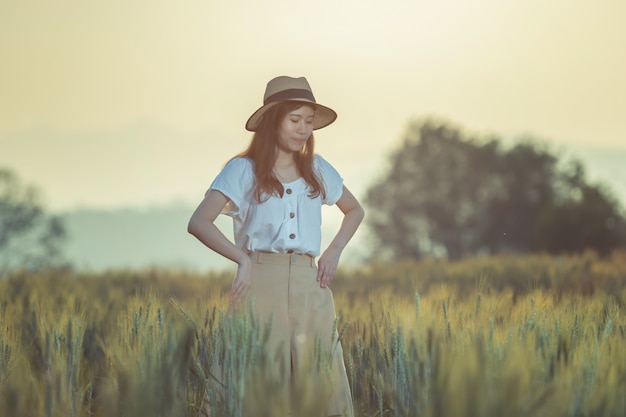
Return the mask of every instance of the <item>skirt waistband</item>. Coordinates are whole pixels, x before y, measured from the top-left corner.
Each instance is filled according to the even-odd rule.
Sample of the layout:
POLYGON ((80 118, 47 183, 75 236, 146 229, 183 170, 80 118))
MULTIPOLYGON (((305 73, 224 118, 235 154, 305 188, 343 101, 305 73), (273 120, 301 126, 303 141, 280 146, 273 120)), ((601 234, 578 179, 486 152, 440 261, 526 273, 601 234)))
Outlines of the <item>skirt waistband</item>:
POLYGON ((286 264, 315 267, 316 265, 314 256, 303 254, 277 253, 267 252, 252 252, 248 254, 254 263, 265 264, 286 264))

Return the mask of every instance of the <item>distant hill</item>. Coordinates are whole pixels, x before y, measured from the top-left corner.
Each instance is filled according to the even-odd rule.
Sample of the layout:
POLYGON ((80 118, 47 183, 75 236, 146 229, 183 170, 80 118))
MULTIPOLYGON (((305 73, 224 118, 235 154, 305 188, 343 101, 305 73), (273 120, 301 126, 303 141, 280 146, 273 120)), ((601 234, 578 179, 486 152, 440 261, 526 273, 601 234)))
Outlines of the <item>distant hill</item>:
MULTIPOLYGON (((139 209, 99 210, 89 209, 79 209, 62 214, 69 234, 65 254, 70 262, 77 268, 83 270, 101 271, 108 269, 140 269, 151 267, 179 268, 197 271, 235 269, 234 264, 205 247, 193 236, 187 233, 187 224, 195 206, 180 204, 173 204, 167 206, 139 209)), ((338 227, 340 218, 339 210, 332 208, 330 213, 325 206, 324 215, 326 220, 323 230, 323 244, 328 242, 338 227)), ((232 240, 232 223, 229 217, 220 215, 216 223, 225 235, 232 240)), ((352 242, 353 249, 345 251, 351 258, 344 257, 345 263, 355 262, 355 248, 359 244, 352 242)))
MULTIPOLYGON (((79 269, 100 270, 111 268, 143 268, 152 266, 161 267, 184 268, 195 270, 217 270, 230 267, 232 263, 213 253, 187 232, 187 223, 195 207, 178 204, 169 206, 146 209, 131 209, 109 210, 81 209, 63 214, 70 238, 65 253, 71 262, 79 269)), ((220 216, 219 222, 224 233, 229 233, 227 217, 220 216)))

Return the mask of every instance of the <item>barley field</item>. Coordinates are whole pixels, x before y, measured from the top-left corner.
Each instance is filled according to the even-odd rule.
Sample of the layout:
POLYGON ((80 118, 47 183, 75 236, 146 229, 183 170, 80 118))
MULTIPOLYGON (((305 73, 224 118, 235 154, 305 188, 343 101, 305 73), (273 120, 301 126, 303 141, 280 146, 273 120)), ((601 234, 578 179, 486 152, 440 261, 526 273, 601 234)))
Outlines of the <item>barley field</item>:
MULTIPOLYGON (((340 270, 332 286, 338 315, 337 328, 352 389, 356 416, 422 416, 426 417, 517 416, 575 417, 592 416, 626 417, 626 252, 619 252, 604 260, 591 253, 568 257, 545 256, 477 258, 454 263, 431 260, 378 265, 340 270)), ((60 271, 15 274, 0 279, 0 417, 227 416, 285 416, 274 394, 275 382, 265 377, 266 353, 263 348, 263 331, 244 318, 233 319, 226 311, 232 272, 204 274, 156 269, 140 271, 113 271, 95 274, 60 271), (214 358, 226 352, 229 379, 224 382, 214 377, 214 358)), ((295 415, 318 415, 319 397, 302 382, 295 415)))

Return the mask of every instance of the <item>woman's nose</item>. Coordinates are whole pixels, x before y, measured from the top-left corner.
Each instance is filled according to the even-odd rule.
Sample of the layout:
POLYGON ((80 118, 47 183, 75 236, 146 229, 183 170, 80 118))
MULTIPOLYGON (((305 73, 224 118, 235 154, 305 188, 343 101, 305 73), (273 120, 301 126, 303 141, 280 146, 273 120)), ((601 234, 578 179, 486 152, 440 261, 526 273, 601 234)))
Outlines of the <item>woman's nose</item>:
POLYGON ((297 126, 298 132, 306 132, 307 128, 307 126, 306 121, 300 121, 297 126))

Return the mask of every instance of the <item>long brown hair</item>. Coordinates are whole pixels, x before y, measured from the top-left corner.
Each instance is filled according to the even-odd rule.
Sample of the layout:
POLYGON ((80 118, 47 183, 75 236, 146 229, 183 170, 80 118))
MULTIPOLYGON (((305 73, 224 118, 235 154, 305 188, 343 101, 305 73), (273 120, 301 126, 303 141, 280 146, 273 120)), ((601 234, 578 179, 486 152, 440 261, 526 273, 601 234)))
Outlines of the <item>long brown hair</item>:
MULTIPOLYGON (((246 150, 236 156, 248 158, 253 161, 256 179, 256 184, 254 193, 256 200, 260 203, 273 195, 283 196, 284 189, 281 183, 276 177, 273 170, 278 154, 278 130, 283 120, 288 113, 303 106, 300 102, 282 102, 267 110, 253 136, 250 144, 246 150)), ((312 133, 310 137, 306 142, 302 150, 294 155, 297 171, 311 188, 309 197, 314 198, 320 195, 325 198, 325 191, 322 183, 314 171, 313 167, 314 147, 314 137, 312 133)))

